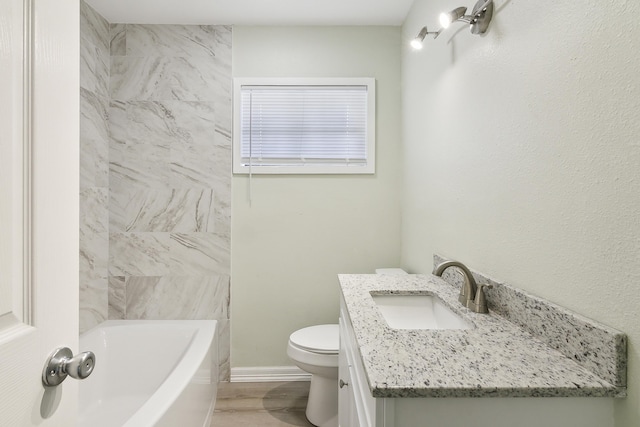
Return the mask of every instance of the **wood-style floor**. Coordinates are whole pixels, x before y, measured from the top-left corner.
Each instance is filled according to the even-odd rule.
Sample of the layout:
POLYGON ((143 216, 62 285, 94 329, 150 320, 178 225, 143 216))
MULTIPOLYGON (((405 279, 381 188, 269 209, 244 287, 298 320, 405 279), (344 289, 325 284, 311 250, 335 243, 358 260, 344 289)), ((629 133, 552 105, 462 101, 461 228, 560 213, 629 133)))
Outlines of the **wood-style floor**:
POLYGON ((273 382, 251 383, 227 383, 219 384, 214 414, 211 423, 211 427, 257 427, 314 426, 305 418, 305 411, 309 388, 309 382, 273 382))

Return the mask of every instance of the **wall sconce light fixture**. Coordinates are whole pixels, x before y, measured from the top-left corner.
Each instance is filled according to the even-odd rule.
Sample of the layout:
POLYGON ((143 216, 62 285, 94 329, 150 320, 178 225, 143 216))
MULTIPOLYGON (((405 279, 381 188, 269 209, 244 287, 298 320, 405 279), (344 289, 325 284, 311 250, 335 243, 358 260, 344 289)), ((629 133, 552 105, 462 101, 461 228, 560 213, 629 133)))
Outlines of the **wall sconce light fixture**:
POLYGON ((449 12, 442 13, 439 20, 442 28, 435 32, 428 32, 427 27, 423 27, 417 36, 411 42, 411 46, 415 49, 421 49, 426 35, 430 34, 434 35, 434 39, 438 37, 442 31, 450 26, 454 22, 459 21, 469 23, 471 34, 481 34, 485 33, 492 19, 494 7, 493 0, 478 0, 474 6, 470 15, 466 15, 467 7, 458 7, 449 12))
POLYGON ((428 31, 426 26, 424 26, 420 31, 416 37, 410 42, 410 44, 413 48, 417 50, 422 49, 423 45, 423 40, 425 39, 426 35, 433 35, 434 39, 438 37, 442 30, 440 30, 436 32, 430 32, 428 31))
POLYGON ((459 7, 448 13, 442 13, 440 16, 440 23, 444 29, 448 28, 450 24, 456 21, 466 22, 470 24, 470 30, 472 34, 482 34, 486 32, 493 15, 493 8, 494 10, 493 0, 478 0, 473 9, 471 15, 465 15, 467 8, 463 7, 459 7))

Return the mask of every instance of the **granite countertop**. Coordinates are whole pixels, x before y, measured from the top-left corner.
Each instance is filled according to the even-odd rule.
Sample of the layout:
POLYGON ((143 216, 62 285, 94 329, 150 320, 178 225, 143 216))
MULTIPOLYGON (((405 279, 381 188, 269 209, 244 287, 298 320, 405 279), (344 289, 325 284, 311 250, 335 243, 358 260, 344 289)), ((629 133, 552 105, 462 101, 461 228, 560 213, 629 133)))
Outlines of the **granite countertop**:
POLYGON ((372 395, 377 398, 422 397, 619 397, 624 395, 625 390, 606 381, 496 313, 476 314, 465 308, 458 301, 459 289, 432 275, 389 276, 369 274, 340 274, 339 281, 372 395), (402 330, 390 328, 374 303, 370 293, 399 293, 426 292, 435 294, 451 309, 465 319, 474 324, 475 328, 463 330, 402 330))

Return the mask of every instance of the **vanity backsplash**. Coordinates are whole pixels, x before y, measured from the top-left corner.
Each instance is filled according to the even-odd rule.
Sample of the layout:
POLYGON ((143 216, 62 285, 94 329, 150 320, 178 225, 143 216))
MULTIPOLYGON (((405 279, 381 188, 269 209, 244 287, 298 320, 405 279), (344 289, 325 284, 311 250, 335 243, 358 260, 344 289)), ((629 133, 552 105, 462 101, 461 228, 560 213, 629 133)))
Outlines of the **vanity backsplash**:
MULTIPOLYGON (((531 334, 562 354, 616 387, 626 387, 627 355, 627 338, 624 333, 573 312, 549 301, 532 295, 486 276, 470 268, 477 283, 489 283, 494 287, 486 290, 488 308, 531 334)), ((461 287, 464 279, 453 267, 444 271, 442 278, 453 286, 461 287)), ((449 260, 438 255, 434 255, 434 266, 449 260)))

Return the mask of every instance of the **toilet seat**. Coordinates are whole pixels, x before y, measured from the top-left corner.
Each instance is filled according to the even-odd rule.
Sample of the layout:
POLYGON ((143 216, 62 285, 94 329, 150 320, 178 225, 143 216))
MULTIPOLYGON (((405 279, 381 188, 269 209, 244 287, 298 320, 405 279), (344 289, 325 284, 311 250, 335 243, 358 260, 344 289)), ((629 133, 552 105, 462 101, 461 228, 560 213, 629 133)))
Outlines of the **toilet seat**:
POLYGON ((298 330, 291 334, 289 340, 291 345, 303 350, 319 354, 337 354, 339 351, 339 326, 335 324, 328 324, 326 325, 318 325, 305 328, 298 330))
POLYGON ((287 354, 299 369, 311 375, 309 395, 305 412, 306 417, 314 425, 321 426, 337 426, 338 402, 339 329, 337 324, 312 326, 298 330, 290 335, 287 347, 287 354))

